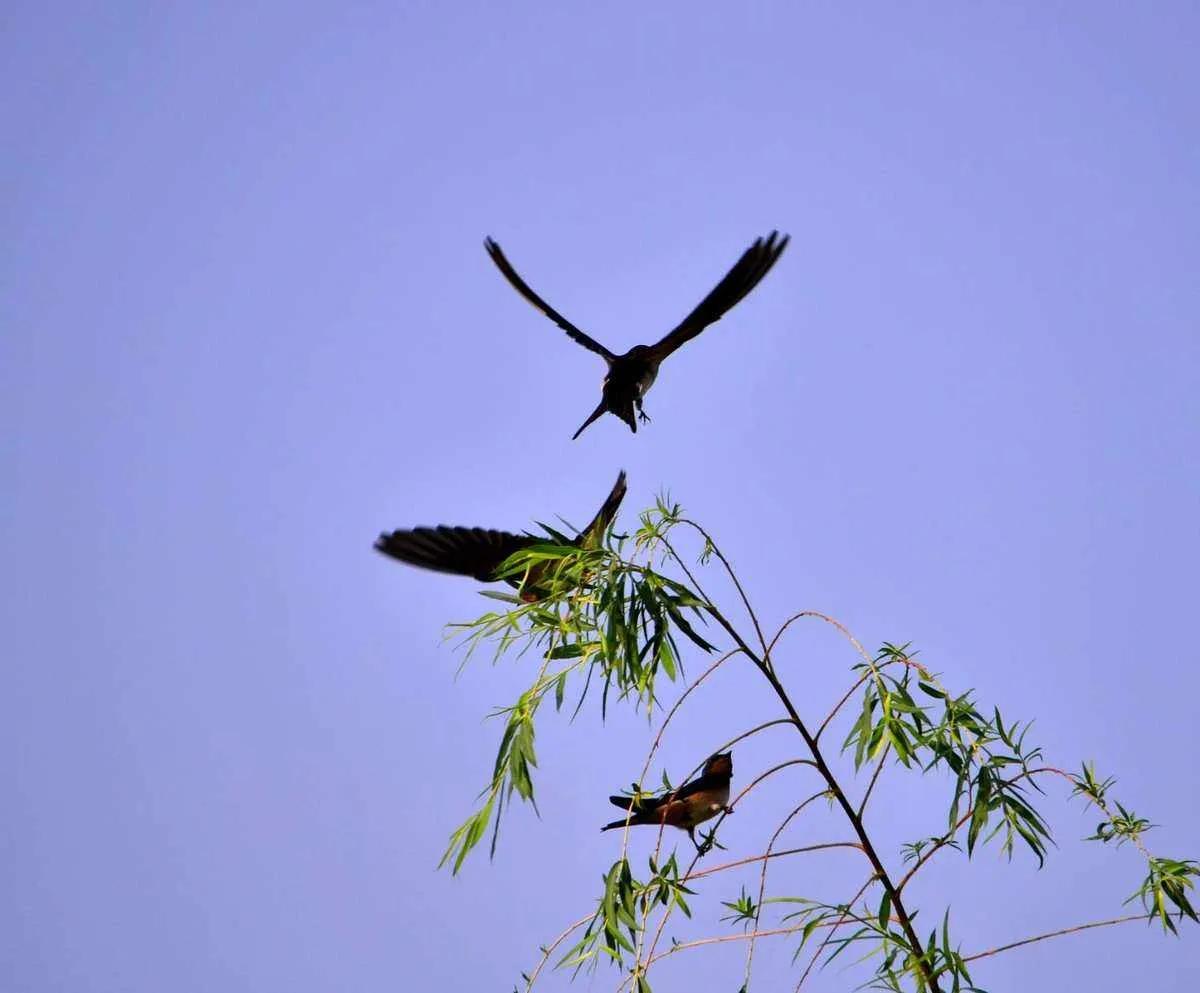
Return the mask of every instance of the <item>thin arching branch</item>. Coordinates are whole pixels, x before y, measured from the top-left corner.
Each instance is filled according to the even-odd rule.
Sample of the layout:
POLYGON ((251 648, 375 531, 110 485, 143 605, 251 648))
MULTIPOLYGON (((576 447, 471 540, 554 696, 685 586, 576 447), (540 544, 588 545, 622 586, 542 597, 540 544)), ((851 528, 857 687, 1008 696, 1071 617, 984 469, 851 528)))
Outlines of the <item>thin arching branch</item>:
MULTIPOLYGON (((958 831, 973 816, 975 806, 971 806, 959 819, 951 829, 918 858, 913 866, 902 878, 897 887, 900 892, 925 864, 939 851, 951 843, 958 831)), ((1009 786, 1028 778, 1043 774, 1054 774, 1062 776, 1073 782, 1073 778, 1062 770, 1050 765, 1024 771, 1011 779, 1003 782, 1002 786, 1009 786)))
POLYGON ((1013 949, 1052 938, 1133 921, 1146 921, 1154 918, 1157 914, 1151 913, 1147 914, 1143 913, 1119 917, 1066 928, 1038 935, 969 955, 964 957, 963 962, 969 962, 995 955, 1013 949))
POLYGON ((759 775, 737 794, 727 806, 727 813, 732 812, 744 796, 768 777, 785 768, 796 765, 804 765, 816 768, 816 763, 809 759, 798 758, 784 761, 772 767, 759 775))
POLYGON ((888 895, 924 980, 932 993, 941 993, 940 985, 926 957, 923 944, 917 934, 900 895, 875 849, 862 821, 824 759, 817 741, 809 731, 775 672, 752 651, 737 631, 716 607, 709 603, 706 608, 756 665, 777 695, 803 739, 821 775, 825 779, 834 798, 851 824, 876 875, 888 895))
POLYGON ((556 949, 576 930, 590 921, 596 916, 594 912, 572 923, 557 936, 551 944, 543 949, 543 955, 527 978, 526 991, 531 990, 548 961, 556 949))
POLYGON ((892 746, 889 742, 884 749, 873 773, 857 812, 860 819, 864 816, 865 809, 886 762, 892 746))
POLYGON ((735 572, 724 555, 708 533, 701 525, 687 518, 680 518, 679 523, 691 526, 702 536, 724 567, 735 587, 750 618, 754 627, 765 659, 769 655, 768 648, 763 631, 756 614, 735 572))
MULTIPOLYGON (((769 929, 755 930, 727 935, 712 936, 678 943, 649 959, 646 964, 647 968, 654 963, 683 951, 699 947, 749 940, 753 942, 761 938, 793 935, 804 930, 807 924, 803 923, 789 927, 769 929)), ((817 925, 814 930, 833 929, 839 925, 835 922, 825 922, 817 925)), ((630 981, 626 980, 622 985, 622 988, 630 981)))
MULTIPOLYGON (((768 857, 772 853, 776 842, 789 823, 802 812, 810 804, 828 794, 825 790, 811 795, 790 811, 773 833, 766 849, 768 857)), ((761 913, 764 899, 769 861, 764 858, 760 874, 760 884, 754 916, 754 926, 757 930, 761 918, 761 913)), ((756 941, 751 939, 747 952, 744 975, 743 988, 749 988, 756 941)))
POLYGON ((851 909, 877 879, 877 875, 871 875, 862 885, 853 897, 845 903, 846 910, 833 925, 813 955, 795 987, 796 993, 799 991, 815 966, 826 948, 842 925, 852 918, 851 909))
MULTIPOLYGON (((733 801, 716 819, 712 828, 713 834, 725 820, 733 806, 773 774, 785 768, 795 765, 816 765, 807 759, 794 759, 779 764, 756 777, 753 781, 737 794, 733 801)), ((670 904, 663 910, 654 938, 649 947, 648 955, 652 957, 663 932, 667 920, 674 910, 674 904, 670 904)), ((733 866, 719 866, 707 871, 696 873, 695 867, 700 857, 699 851, 693 857, 683 877, 684 880, 693 879, 712 874, 733 866)), ((656 861, 660 856, 662 841, 665 830, 665 823, 659 826, 658 839, 655 854, 656 861)), ((643 943, 638 941, 634 962, 640 962, 640 954, 643 943)), ((650 909, 648 906, 643 916, 643 931, 648 920, 650 909)), ((748 858, 742 864, 756 861, 766 856, 748 858)), ((847 843, 832 843, 826 847, 844 847, 847 843)), ((760 726, 758 730, 775 724, 770 722, 760 726)), ((787 854, 796 854, 799 850, 787 854)))
POLYGON ((857 842, 849 841, 829 842, 776 851, 771 851, 725 863, 706 869, 692 872, 683 878, 683 882, 695 880, 737 867, 791 855, 838 848, 849 848, 861 851, 863 847, 857 842))

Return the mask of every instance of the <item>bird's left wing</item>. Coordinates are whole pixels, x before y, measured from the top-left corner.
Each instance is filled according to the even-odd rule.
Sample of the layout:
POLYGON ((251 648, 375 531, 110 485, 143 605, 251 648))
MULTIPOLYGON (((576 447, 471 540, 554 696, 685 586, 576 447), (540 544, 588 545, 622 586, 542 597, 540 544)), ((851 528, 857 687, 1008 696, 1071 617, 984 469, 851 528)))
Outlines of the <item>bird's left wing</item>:
POLYGON ((482 582, 494 581, 496 569, 513 553, 534 543, 537 539, 527 535, 517 535, 502 531, 478 528, 439 526, 434 528, 422 527, 382 533, 374 544, 376 550, 402 562, 435 571, 470 576, 482 582))
POLYGON ((616 357, 609 350, 582 331, 555 310, 529 287, 508 261, 498 244, 488 236, 484 242, 485 248, 493 262, 513 287, 530 303, 562 329, 577 343, 610 361, 616 357))

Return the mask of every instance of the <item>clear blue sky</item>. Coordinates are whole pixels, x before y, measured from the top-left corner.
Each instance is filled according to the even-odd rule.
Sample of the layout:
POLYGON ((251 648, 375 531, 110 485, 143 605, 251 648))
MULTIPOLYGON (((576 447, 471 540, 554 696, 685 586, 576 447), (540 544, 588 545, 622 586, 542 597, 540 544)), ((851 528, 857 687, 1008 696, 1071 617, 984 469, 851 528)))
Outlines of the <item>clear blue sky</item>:
MULTIPOLYGON (((515 810, 494 863, 479 858, 456 880, 433 866, 488 772, 499 728, 480 719, 529 679, 528 663, 472 667, 459 680, 440 625, 481 610, 472 582, 405 569, 370 552, 379 529, 442 522, 520 528, 558 513, 582 522, 624 466, 631 480, 625 521, 665 486, 720 537, 768 620, 805 607, 834 613, 870 645, 911 640, 948 681, 1027 719, 1056 763, 1089 757, 1121 781, 1118 796, 1162 825, 1147 840, 1166 856, 1200 855, 1195 763, 1200 313, 1200 17, 1194 4, 814 5, 334 4, 8 4, 0 19, 0 352, 2 597, 0 987, 23 992, 507 989, 563 924, 586 911, 618 846, 603 797, 636 775, 651 733, 641 720, 547 719, 541 733, 541 818, 515 810), (615 349, 654 339, 695 304, 754 237, 778 226, 793 244, 752 297, 666 364, 646 404, 654 423, 634 437, 611 416, 569 441, 596 398, 603 366, 519 300, 480 247, 489 233, 553 304, 615 349)), ((1061 846, 1042 871, 984 856, 939 862, 915 894, 932 919, 949 903, 966 951, 1118 912, 1142 873, 1135 854, 1081 844, 1096 820, 1052 786, 1045 802, 1061 846)), ((1040 945, 982 964, 975 977, 991 989, 1197 989, 1200 930, 1175 941, 1136 924, 1040 945)), ((680 724, 663 757, 676 775, 739 728, 774 715, 762 690, 732 669, 680 724)), ((801 629, 782 664, 806 713, 819 716, 845 683, 852 655, 825 630, 801 629)), ((895 863, 899 843, 940 829, 920 806, 937 785, 888 775, 869 819, 895 863)), ((731 853, 755 851, 807 782, 783 776, 727 824, 731 853)), ((665 968, 655 989, 736 989, 741 953, 706 948, 665 968)), ((781 891, 845 899, 862 869, 841 855, 777 868, 781 891)), ((790 946, 762 947, 759 988, 788 989, 790 946)), ((787 742, 764 739, 737 751, 738 782, 773 763, 787 742)), ((696 930, 718 930, 716 901, 737 895, 733 878, 703 889, 696 930)), ((820 819, 795 828, 796 844, 836 838, 820 819)), ((856 977, 833 969, 810 988, 845 991, 856 977)), ((577 987, 609 989, 614 972, 577 987)))

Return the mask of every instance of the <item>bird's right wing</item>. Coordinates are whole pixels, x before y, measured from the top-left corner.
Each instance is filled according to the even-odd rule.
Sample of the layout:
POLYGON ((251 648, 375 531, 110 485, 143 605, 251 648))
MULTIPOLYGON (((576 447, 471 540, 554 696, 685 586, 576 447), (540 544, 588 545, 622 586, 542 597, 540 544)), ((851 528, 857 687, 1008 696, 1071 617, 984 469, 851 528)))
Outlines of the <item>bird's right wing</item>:
POLYGON ((616 357, 609 350, 582 331, 555 310, 530 288, 512 266, 504 255, 499 245, 490 237, 485 239, 485 248, 493 262, 513 287, 528 301, 563 330, 575 341, 584 347, 610 361, 616 357))
POLYGON ((778 231, 772 231, 766 239, 758 238, 744 253, 717 285, 680 324, 649 349, 654 360, 660 361, 715 322, 745 297, 762 279, 775 263, 788 244, 789 236, 778 237, 778 231))
POLYGON ((482 582, 495 581, 495 571, 511 554, 534 543, 536 539, 526 535, 516 535, 502 531, 478 528, 439 526, 434 528, 422 527, 382 533, 374 544, 376 550, 402 562, 435 571, 470 576, 482 582))
POLYGON ((674 795, 674 799, 683 800, 697 793, 708 791, 718 787, 725 781, 724 777, 704 774, 680 787, 674 795))

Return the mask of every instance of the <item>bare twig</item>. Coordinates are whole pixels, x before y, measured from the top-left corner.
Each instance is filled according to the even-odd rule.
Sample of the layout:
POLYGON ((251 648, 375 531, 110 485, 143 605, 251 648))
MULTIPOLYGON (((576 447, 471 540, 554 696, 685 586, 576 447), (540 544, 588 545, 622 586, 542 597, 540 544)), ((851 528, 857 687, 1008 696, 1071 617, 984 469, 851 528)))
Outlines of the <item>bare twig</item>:
POLYGON ((1129 915, 1102 921, 1098 921, 1045 933, 1000 946, 964 957, 963 962, 970 962, 1023 946, 1051 938, 1084 931, 1134 921, 1144 921, 1154 918, 1154 913, 1129 915))
POLYGON ((594 918, 594 912, 572 923, 557 936, 551 944, 543 949, 543 955, 527 979, 526 991, 531 990, 548 960, 559 945, 576 930, 594 918))
MULTIPOLYGON (((764 858, 760 875, 760 885, 757 902, 755 906, 754 925, 756 930, 760 921, 763 902, 765 895, 766 880, 769 862, 775 843, 791 821, 803 811, 809 804, 826 795, 825 790, 813 794, 798 805, 786 816, 773 833, 766 850, 768 858, 764 858)), ((755 940, 751 939, 747 952, 744 976, 743 988, 749 988, 755 945, 755 940)))
POLYGON ((787 760, 772 767, 758 776, 741 791, 735 797, 727 806, 727 813, 733 811, 742 798, 761 782, 776 772, 793 765, 804 765, 816 768, 816 763, 808 759, 799 758, 787 760))
POLYGON ((861 851, 862 847, 858 842, 848 841, 823 843, 777 851, 770 851, 759 855, 743 858, 689 874, 680 881, 686 882, 701 878, 744 865, 761 862, 790 855, 837 848, 852 848, 861 851))
POLYGON ((768 655, 780 638, 793 622, 801 619, 810 617, 818 619, 836 628, 851 644, 868 665, 873 661, 862 645, 844 625, 831 616, 815 610, 805 610, 797 613, 788 618, 783 624, 772 640, 768 648, 768 655))
MULTIPOLYGON (((753 942, 760 938, 791 935, 802 931, 808 925, 801 923, 791 927, 757 930, 727 935, 712 936, 678 943, 649 959, 646 964, 647 969, 653 963, 683 951, 698 947, 749 940, 753 942)), ((837 927, 838 923, 830 922, 817 925, 817 929, 831 929, 837 927)), ((626 980, 622 987, 630 981, 626 980)))
POLYGON ((891 743, 885 746, 883 753, 880 757, 858 809, 858 815, 860 819, 862 818, 869 799, 877 781, 883 769, 891 749, 891 743))

